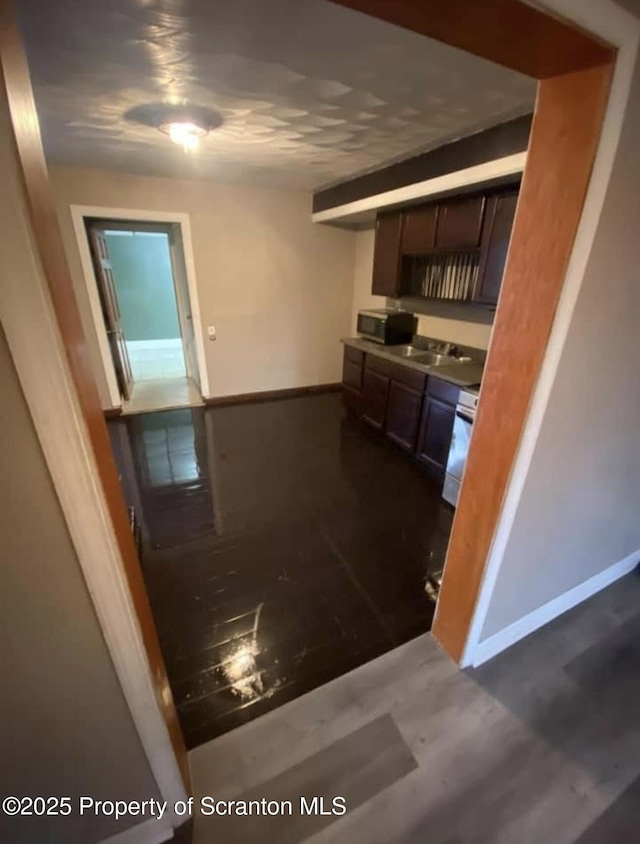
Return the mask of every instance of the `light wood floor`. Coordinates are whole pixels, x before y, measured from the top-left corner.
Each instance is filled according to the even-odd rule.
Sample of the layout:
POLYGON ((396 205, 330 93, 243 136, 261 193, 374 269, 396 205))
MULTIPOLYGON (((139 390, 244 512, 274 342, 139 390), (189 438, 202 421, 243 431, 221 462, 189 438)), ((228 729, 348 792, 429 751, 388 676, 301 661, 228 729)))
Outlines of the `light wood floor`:
POLYGON ((313 840, 314 844, 535 844, 614 844, 636 840, 640 823, 640 578, 632 574, 477 671, 459 672, 428 634, 190 753, 196 798, 291 800, 293 817, 195 817, 194 843, 267 841, 282 844, 313 840), (324 796, 326 807, 334 796, 344 796, 348 811, 343 817, 323 816, 299 817, 299 797, 324 796))

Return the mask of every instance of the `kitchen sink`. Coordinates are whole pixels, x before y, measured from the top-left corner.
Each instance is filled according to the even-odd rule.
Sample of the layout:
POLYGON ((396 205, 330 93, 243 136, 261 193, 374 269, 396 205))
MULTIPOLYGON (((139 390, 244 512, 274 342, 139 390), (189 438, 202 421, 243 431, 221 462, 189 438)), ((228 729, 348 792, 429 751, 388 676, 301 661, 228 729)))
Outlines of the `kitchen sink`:
POLYGON ((411 345, 400 345, 396 346, 391 346, 387 348, 388 352, 399 357, 408 358, 413 358, 425 354, 425 350, 411 345))
POLYGON ((388 347, 387 351, 395 356, 402 358, 411 360, 425 365, 432 366, 447 365, 465 362, 469 362, 472 359, 468 357, 461 357, 429 351, 412 345, 401 345, 397 346, 388 347))
POLYGON ((459 358, 453 356, 423 351, 421 354, 416 355, 411 358, 417 362, 432 366, 435 366, 449 364, 454 364, 460 362, 459 358))

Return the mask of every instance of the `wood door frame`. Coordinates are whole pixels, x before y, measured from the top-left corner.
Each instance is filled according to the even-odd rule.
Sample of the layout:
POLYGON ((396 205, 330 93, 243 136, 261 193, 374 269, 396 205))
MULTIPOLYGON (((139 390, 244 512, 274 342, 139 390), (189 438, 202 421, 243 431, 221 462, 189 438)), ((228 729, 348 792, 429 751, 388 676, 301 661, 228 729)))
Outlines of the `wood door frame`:
MULTIPOLYGON (((100 303, 85 225, 85 220, 94 218, 122 223, 129 221, 176 225, 181 237, 185 272, 194 330, 196 354, 200 380, 200 390, 204 399, 210 397, 210 390, 197 285, 190 219, 189 213, 162 211, 156 211, 71 204, 70 209, 75 237, 81 263, 83 280, 88 297, 93 322, 98 342, 102 364, 111 403, 109 410, 123 407, 118 387, 100 303)), ((174 286, 177 281, 174 275, 174 286)))
MULTIPOLYGON (((189 783, 184 748, 176 744, 175 715, 168 688, 162 689, 164 670, 130 532, 88 354, 56 216, 24 52, 15 24, 10 0, 0 2, 0 52, 29 217, 26 223, 33 241, 34 282, 18 291, 15 282, 3 296, 3 319, 9 345, 75 545, 126 698, 156 780, 166 800, 185 791, 177 772, 180 765, 185 783, 189 783), (43 356, 36 355, 33 337, 45 339, 47 367, 42 366, 43 356)), ((558 312, 518 453, 512 472, 501 524, 493 542, 494 552, 499 543, 500 529, 510 529, 504 512, 515 509, 542 419, 601 210, 622 125, 637 48, 637 29, 630 15, 605 0, 546 0, 544 6, 550 15, 561 14, 620 48, 596 163, 566 277, 558 312)), ((426 7, 424 0, 394 0, 401 11, 426 7)), ((460 660, 460 650, 444 642, 450 653, 460 660)), ((482 569, 473 585, 477 595, 483 575, 482 569)), ((451 9, 452 0, 438 0, 439 6, 451 9)), ((374 11, 384 0, 369 0, 374 11)), ((473 0, 477 7, 495 0, 473 0)), ((521 32, 525 39, 535 31, 521 32)))
POLYGON ((599 219, 621 129, 638 47, 638 21, 618 6, 595 0, 542 0, 539 9, 514 0, 340 0, 332 2, 363 12, 538 78, 538 95, 520 196, 488 357, 474 431, 455 517, 432 634, 457 663, 474 664, 481 631, 538 435, 599 219), (548 208, 553 208, 559 225, 551 224, 548 208))

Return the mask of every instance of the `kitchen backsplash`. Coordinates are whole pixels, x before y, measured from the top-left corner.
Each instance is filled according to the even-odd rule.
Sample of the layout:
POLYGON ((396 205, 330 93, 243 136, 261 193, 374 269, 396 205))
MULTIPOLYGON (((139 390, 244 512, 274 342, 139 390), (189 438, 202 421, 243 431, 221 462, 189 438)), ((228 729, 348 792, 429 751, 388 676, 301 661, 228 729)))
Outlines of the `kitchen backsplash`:
POLYGON ((488 324, 433 315, 419 314, 416 309, 411 303, 404 302, 403 307, 414 312, 418 317, 418 334, 425 336, 445 340, 463 345, 486 350, 489 344, 492 327, 492 322, 488 324))

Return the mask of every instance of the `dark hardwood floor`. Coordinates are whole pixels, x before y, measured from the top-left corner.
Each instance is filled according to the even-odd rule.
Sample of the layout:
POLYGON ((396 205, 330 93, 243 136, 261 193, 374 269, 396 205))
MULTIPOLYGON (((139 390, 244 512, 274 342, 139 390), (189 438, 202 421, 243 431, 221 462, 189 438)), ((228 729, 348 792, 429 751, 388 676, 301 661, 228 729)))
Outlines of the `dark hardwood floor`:
POLYGON ((108 423, 127 501, 135 510, 140 525, 142 565, 176 703, 188 746, 195 747, 429 630, 434 609, 424 593, 425 573, 444 558, 453 511, 441 501, 439 487, 400 451, 342 412, 339 394, 330 394, 250 405, 176 410, 121 418, 108 423))

